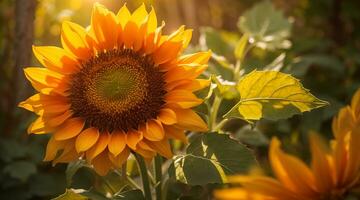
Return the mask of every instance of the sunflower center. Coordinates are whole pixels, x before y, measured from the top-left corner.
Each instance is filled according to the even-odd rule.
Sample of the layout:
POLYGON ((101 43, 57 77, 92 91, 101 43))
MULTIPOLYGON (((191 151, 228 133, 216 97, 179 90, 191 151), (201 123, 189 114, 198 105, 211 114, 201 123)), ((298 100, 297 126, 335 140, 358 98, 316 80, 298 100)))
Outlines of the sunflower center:
POLYGON ((164 87, 165 83, 162 72, 160 72, 149 57, 140 55, 128 49, 122 50, 113 50, 101 53, 82 64, 82 69, 71 77, 69 95, 72 110, 75 116, 84 118, 88 127, 92 126, 97 128, 101 131, 107 131, 122 130, 126 132, 131 129, 136 129, 148 120, 156 117, 163 106, 165 91, 164 87))
POLYGON ((137 84, 136 80, 133 75, 129 73, 124 70, 120 69, 116 69, 118 70, 112 70, 105 72, 100 76, 99 77, 96 84, 97 93, 101 94, 104 97, 110 100, 115 101, 123 100, 136 88, 135 85, 137 84))

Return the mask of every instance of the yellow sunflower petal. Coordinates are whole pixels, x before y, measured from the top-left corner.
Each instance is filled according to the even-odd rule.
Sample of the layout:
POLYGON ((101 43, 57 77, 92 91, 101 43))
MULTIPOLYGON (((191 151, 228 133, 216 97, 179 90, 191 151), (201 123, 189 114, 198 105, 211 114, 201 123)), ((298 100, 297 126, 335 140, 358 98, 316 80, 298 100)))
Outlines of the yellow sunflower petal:
POLYGON ((67 120, 59 129, 55 131, 54 136, 55 139, 58 140, 64 140, 72 138, 78 135, 82 130, 85 124, 83 119, 79 118, 74 118, 67 120))
POLYGON ((33 51, 35 56, 42 65, 51 70, 62 73, 69 74, 73 73, 79 70, 79 64, 74 57, 63 49, 58 47, 52 46, 33 46, 33 51))
POLYGON ((165 41, 153 54, 153 59, 156 65, 157 64, 162 64, 164 63, 175 59, 179 53, 182 46, 181 42, 179 42, 165 41))
POLYGON ((162 122, 163 124, 172 125, 170 124, 175 124, 177 122, 176 115, 174 111, 168 108, 165 108, 161 109, 159 114, 158 116, 158 120, 162 122))
POLYGON ((211 52, 212 53, 209 49, 209 51, 203 52, 196 52, 198 53, 184 55, 179 58, 179 63, 182 64, 196 63, 199 64, 207 64, 211 56, 211 52))
POLYGON ((68 142, 69 141, 58 141, 53 137, 52 136, 48 142, 46 149, 45 157, 44 157, 43 161, 50 161, 54 160, 58 152, 59 151, 63 149, 64 147, 68 142))
POLYGON ((50 116, 62 114, 70 108, 70 106, 67 101, 63 96, 58 95, 54 96, 46 95, 39 93, 37 93, 26 100, 22 102, 20 102, 18 106, 42 116, 50 116))
POLYGON ((228 188, 219 190, 215 190, 214 195, 216 199, 221 200, 274 200, 273 198, 264 196, 265 195, 258 194, 255 192, 251 192, 243 188, 237 187, 239 188, 228 188))
POLYGON ((165 95, 165 99, 167 103, 174 104, 180 107, 181 108, 189 108, 194 107, 200 105, 203 101, 195 96, 193 93, 187 90, 174 90, 169 92, 165 95))
POLYGON ((36 94, 23 101, 19 103, 19 107, 21 107, 30 111, 34 111, 39 107, 43 105, 63 104, 65 104, 67 103, 67 99, 65 97, 57 95, 55 96, 50 95, 46 95, 39 93, 36 94))
POLYGON ((208 66, 207 65, 203 65, 183 64, 184 65, 179 65, 175 68, 168 70, 165 75, 166 79, 166 82, 171 83, 169 82, 185 79, 190 79, 188 80, 194 79, 200 75, 203 71, 205 71, 208 66))
POLYGON ((99 137, 99 132, 97 128, 91 127, 92 128, 88 128, 83 131, 77 136, 75 145, 77 152, 83 152, 91 148, 97 141, 99 137))
POLYGON ((360 125, 357 126, 357 127, 353 129, 350 135, 350 137, 348 141, 348 161, 344 179, 347 183, 348 184, 355 184, 352 182, 354 182, 358 181, 360 177, 359 173, 360 169, 360 155, 358 149, 359 151, 360 141, 360 125))
POLYGON ((54 129, 54 128, 49 126, 46 124, 45 123, 44 118, 41 116, 40 116, 33 122, 31 124, 28 128, 27 131, 30 135, 30 133, 39 134, 45 134, 53 131, 54 129))
POLYGON ((187 48, 191 40, 193 31, 192 29, 188 29, 184 31, 183 36, 183 40, 182 44, 183 43, 182 47, 183 49, 187 48))
POLYGON ((172 158, 173 155, 171 149, 169 142, 167 138, 164 139, 159 141, 145 141, 147 145, 148 145, 157 152, 161 155, 169 159, 172 158))
POLYGON ((125 26, 123 31, 122 36, 123 41, 126 48, 132 48, 134 44, 134 43, 138 37, 139 28, 136 24, 135 22, 129 21, 125 26))
POLYGON ((303 200, 307 199, 307 198, 298 194, 294 193, 286 188, 282 185, 276 180, 272 178, 265 177, 247 176, 232 176, 234 177, 229 177, 229 182, 241 183, 247 191, 253 192, 271 198, 286 200, 303 200))
POLYGON ((113 156, 115 155, 111 153, 108 154, 109 158, 114 165, 119 168, 123 165, 129 156, 130 155, 130 151, 129 148, 125 147, 127 148, 124 148, 117 156, 113 156))
POLYGON ((134 11, 130 18, 130 22, 131 21, 135 22, 138 27, 140 27, 140 25, 144 23, 146 19, 148 14, 146 10, 146 9, 144 2, 141 6, 134 11))
POLYGON ((108 147, 109 151, 116 157, 117 156, 123 151, 126 146, 126 137, 124 132, 122 131, 116 131, 111 134, 111 138, 109 142, 108 147))
POLYGON ((122 27, 124 27, 130 18, 131 16, 131 14, 126 5, 126 3, 125 3, 118 12, 116 17, 117 17, 118 20, 122 27))
POLYGON ((64 122, 72 116, 72 114, 71 110, 68 110, 63 113, 63 114, 56 116, 44 117, 46 122, 46 125, 50 127, 57 127, 64 123, 64 122))
MULTIPOLYGON (((65 149, 60 155, 60 156, 53 160, 53 165, 54 165, 58 163, 67 163, 77 160, 80 156, 76 150, 74 149, 76 148, 72 148, 68 150, 65 147, 65 149)), ((72 143, 71 145, 73 145, 72 143)))
POLYGON ((102 5, 98 3, 95 3, 94 6, 92 14, 91 22, 91 26, 90 33, 94 35, 96 39, 97 43, 97 49, 100 50, 105 50, 103 49, 109 50, 114 48, 117 44, 118 32, 116 28, 117 26, 116 18, 114 14, 102 5))
POLYGON ((64 48, 65 49, 69 52, 70 52, 75 56, 81 59, 85 60, 91 57, 92 55, 92 51, 90 50, 88 45, 86 41, 86 31, 84 28, 77 24, 68 21, 64 21, 62 24, 61 41, 64 48))
POLYGON ((47 116, 52 116, 62 114, 70 109, 70 104, 57 104, 55 105, 44 105, 41 110, 35 111, 35 113, 40 115, 47 116))
POLYGON ((162 33, 162 29, 164 28, 165 24, 166 23, 162 22, 162 25, 155 30, 155 32, 149 34, 144 41, 145 42, 144 49, 143 48, 144 53, 149 55, 150 54, 154 52, 158 47, 159 44, 160 46, 160 41, 162 33))
POLYGON ((347 134, 350 130, 351 131, 355 123, 355 119, 356 120, 350 107, 348 105, 340 110, 338 115, 336 119, 337 126, 338 126, 336 130, 337 130, 334 134, 335 138, 336 138, 339 140, 343 140, 343 139, 347 134))
POLYGON ((277 138, 273 138, 270 145, 269 157, 272 168, 278 179, 287 187, 291 190, 299 194, 304 194, 302 195, 310 196, 315 193, 314 182, 315 182, 313 174, 310 170, 302 161, 295 157, 287 154, 281 151, 280 147, 281 143, 277 138))
POLYGON ((137 145, 135 152, 139 154, 145 158, 145 161, 148 161, 152 159, 156 154, 156 153, 153 149, 149 147, 150 146, 143 141, 140 141, 137 145))
POLYGON ((137 146, 138 142, 142 140, 143 136, 142 132, 136 131, 130 131, 126 133, 126 141, 127 147, 128 145, 131 149, 135 150, 136 148, 136 144, 137 146))
POLYGON ((194 131, 205 132, 208 130, 207 124, 202 120, 200 116, 198 116, 195 112, 190 109, 173 109, 176 114, 178 121, 178 122, 176 125, 186 130, 190 130, 194 131))
POLYGON ((143 140, 141 141, 137 144, 137 148, 140 148, 144 150, 154 152, 154 149, 153 149, 143 140))
POLYGON ((188 142, 188 140, 185 134, 185 131, 182 129, 177 128, 174 126, 164 126, 164 130, 166 134, 166 136, 172 139, 177 139, 185 143, 186 145, 188 142))
POLYGON ((157 19, 155 10, 152 6, 152 8, 148 16, 147 25, 147 34, 149 34, 155 32, 157 28, 157 19))
POLYGON ((322 193, 325 193, 331 190, 331 189, 334 185, 335 177, 332 176, 332 171, 331 166, 329 162, 328 155, 328 150, 326 146, 322 140, 317 134, 313 133, 311 134, 310 135, 310 144, 312 156, 312 169, 314 174, 316 186, 317 186, 317 190, 322 193))
POLYGON ((182 43, 182 47, 183 49, 187 47, 191 40, 192 34, 192 30, 190 29, 185 30, 185 26, 181 26, 181 27, 170 35, 169 34, 168 40, 174 42, 180 42, 182 43))
POLYGON ((151 141, 159 141, 163 139, 165 135, 164 132, 163 128, 161 124, 161 123, 156 120, 148 120, 146 123, 146 128, 147 129, 143 130, 143 134, 145 138, 151 141))
POLYGON ((110 139, 110 134, 107 132, 102 132, 99 137, 95 145, 93 145, 90 149, 86 151, 86 158, 89 163, 97 156, 105 150, 109 143, 110 139))
MULTIPOLYGON (((63 77, 62 75, 50 70, 49 70, 45 68, 29 67, 24 69, 25 75, 27 78, 31 83, 35 89, 39 91, 44 88, 54 88, 58 89, 61 86, 63 77)), ((61 91, 62 91, 66 90, 63 87, 61 91)))
POLYGON ((111 168, 111 162, 108 156, 108 155, 107 151, 102 152, 102 153, 92 160, 92 162, 94 169, 99 175, 103 176, 107 175, 109 171, 111 168))
POLYGON ((348 162, 348 149, 347 145, 344 140, 341 140, 337 139, 333 144, 333 155, 334 161, 335 177, 335 181, 337 185, 343 185, 345 181, 344 179, 347 166, 348 162))
POLYGON ((197 91, 209 86, 211 81, 209 80, 211 79, 196 79, 185 83, 181 84, 174 88, 175 89, 184 90, 188 90, 193 91, 191 92, 197 91))

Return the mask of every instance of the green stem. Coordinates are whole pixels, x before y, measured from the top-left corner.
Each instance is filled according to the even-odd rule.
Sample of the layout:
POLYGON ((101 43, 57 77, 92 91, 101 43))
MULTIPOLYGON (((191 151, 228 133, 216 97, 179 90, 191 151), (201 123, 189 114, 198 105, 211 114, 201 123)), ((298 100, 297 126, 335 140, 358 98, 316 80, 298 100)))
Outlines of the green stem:
POLYGON ((233 71, 234 75, 234 80, 237 81, 240 77, 241 63, 241 61, 239 60, 237 60, 235 66, 234 73, 233 71))
POLYGON ((128 176, 126 176, 126 179, 129 185, 135 189, 140 189, 140 186, 138 185, 137 184, 133 179, 128 176))
POLYGON ((137 161, 139 170, 140 171, 143 184, 143 190, 145 197, 146 200, 150 200, 152 199, 150 187, 149 178, 147 172, 147 170, 145 162, 143 158, 139 155, 135 153, 134 155, 137 161))
POLYGON ((161 200, 162 198, 162 157, 160 155, 156 155, 154 162, 155 162, 155 170, 156 186, 156 198, 157 200, 161 200))
POLYGON ((210 116, 209 123, 210 121, 210 129, 213 130, 214 130, 215 126, 216 126, 216 122, 219 108, 220 108, 220 105, 222 101, 222 97, 216 95, 214 99, 214 100, 211 111, 210 116))

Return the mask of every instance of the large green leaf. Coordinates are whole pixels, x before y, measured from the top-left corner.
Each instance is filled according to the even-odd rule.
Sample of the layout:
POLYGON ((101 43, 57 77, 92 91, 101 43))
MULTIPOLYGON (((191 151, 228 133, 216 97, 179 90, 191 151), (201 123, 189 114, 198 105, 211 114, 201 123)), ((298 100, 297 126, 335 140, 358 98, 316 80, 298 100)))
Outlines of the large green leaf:
POLYGON ((299 81, 290 75, 275 71, 257 71, 255 70, 241 79, 237 85, 237 89, 240 94, 240 100, 224 117, 236 117, 248 120, 257 120, 264 118, 274 120, 282 119, 290 117, 295 114, 297 114, 327 105, 328 103, 319 99, 314 96, 306 89, 302 85, 299 81))
POLYGON ((272 3, 267 0, 257 4, 252 8, 244 13, 244 15, 240 17, 238 22, 238 26, 243 33, 249 34, 250 38, 254 40, 255 44, 259 47, 266 49, 287 48, 290 46, 290 42, 286 39, 289 37, 291 29, 291 24, 288 19, 286 19, 281 11, 276 10, 272 3))
POLYGON ((226 182, 226 175, 229 175, 243 173, 247 173, 252 166, 257 164, 253 154, 249 149, 237 141, 232 139, 227 134, 207 133, 195 139, 188 147, 185 155, 177 156, 174 160, 175 169, 169 169, 175 171, 175 174, 170 174, 171 176, 175 176, 178 181, 192 185, 202 185, 210 183, 221 183, 226 182))

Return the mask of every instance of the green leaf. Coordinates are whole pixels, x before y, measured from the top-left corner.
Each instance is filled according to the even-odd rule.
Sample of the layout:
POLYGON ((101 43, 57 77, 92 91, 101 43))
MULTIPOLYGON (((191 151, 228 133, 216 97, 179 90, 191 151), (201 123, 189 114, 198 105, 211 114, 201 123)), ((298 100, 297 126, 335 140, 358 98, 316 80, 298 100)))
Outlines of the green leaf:
POLYGON ((246 147, 237 141, 232 139, 227 134, 210 133, 201 135, 193 141, 191 143, 188 147, 185 155, 177 156, 174 160, 175 169, 169 169, 169 171, 175 171, 175 175, 177 180, 190 185, 202 185, 210 183, 221 183, 226 182, 226 176, 229 175, 243 173, 247 173, 251 167, 257 163, 252 152, 246 147))
POLYGON ((235 48, 234 53, 236 59, 242 61, 244 56, 244 51, 246 46, 248 42, 249 36, 246 34, 244 34, 238 42, 235 48))
POLYGON ((216 77, 215 75, 214 76, 213 74, 211 78, 214 83, 215 81, 217 88, 216 86, 215 92, 220 96, 226 99, 233 99, 238 97, 239 95, 236 89, 236 83, 234 82, 232 82, 221 79, 221 76, 216 77))
POLYGON ((255 70, 241 79, 237 85, 237 89, 240 94, 240 100, 224 117, 236 117, 247 120, 257 120, 264 118, 274 120, 282 119, 290 117, 295 114, 297 114, 327 105, 328 103, 317 98, 310 93, 309 90, 305 89, 299 81, 290 75, 275 71, 257 71, 255 70))
POLYGON ((52 199, 53 200, 88 200, 88 198, 80 194, 75 193, 73 190, 67 189, 66 189, 65 193, 57 197, 52 199))
POLYGON ((249 34, 250 38, 255 42, 255 45, 261 48, 266 49, 288 48, 292 44, 286 39, 290 36, 291 24, 288 19, 286 19, 281 11, 276 10, 272 3, 267 0, 257 4, 252 8, 244 13, 244 15, 239 18, 238 25, 239 29, 244 33, 249 34))
POLYGON ((117 196, 112 199, 116 200, 143 200, 146 198, 143 195, 143 194, 141 190, 131 190, 129 191, 123 192, 121 193, 117 196))
POLYGON ((11 177, 16 178, 22 181, 26 181, 29 177, 31 175, 36 173, 36 166, 34 163, 25 161, 17 161, 12 163, 11 163, 4 168, 3 171, 11 176, 11 177))

